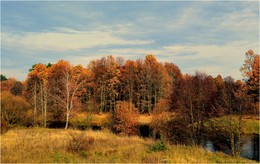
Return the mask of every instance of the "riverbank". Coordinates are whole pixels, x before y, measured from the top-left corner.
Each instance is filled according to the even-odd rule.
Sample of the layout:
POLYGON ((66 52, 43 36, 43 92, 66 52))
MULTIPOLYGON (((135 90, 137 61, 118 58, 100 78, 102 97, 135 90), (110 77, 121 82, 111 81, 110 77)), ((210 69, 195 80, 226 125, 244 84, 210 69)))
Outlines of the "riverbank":
POLYGON ((123 163, 127 162, 148 163, 158 163, 162 162, 177 163, 189 163, 193 162, 200 163, 251 163, 256 161, 232 157, 219 152, 213 153, 202 148, 203 147, 193 146, 171 145, 166 144, 167 149, 163 151, 154 151, 158 149, 150 149, 157 144, 153 139, 143 139, 137 136, 129 137, 118 136, 113 134, 108 131, 86 131, 70 130, 54 129, 32 128, 25 128, 23 129, 14 129, 9 131, 1 136, 1 162, 6 163, 14 163, 18 162, 33 163, 44 163, 71 162, 75 163, 114 162, 119 162, 123 163), (79 148, 72 143, 79 143, 79 145, 86 143, 87 150, 77 149, 79 148))

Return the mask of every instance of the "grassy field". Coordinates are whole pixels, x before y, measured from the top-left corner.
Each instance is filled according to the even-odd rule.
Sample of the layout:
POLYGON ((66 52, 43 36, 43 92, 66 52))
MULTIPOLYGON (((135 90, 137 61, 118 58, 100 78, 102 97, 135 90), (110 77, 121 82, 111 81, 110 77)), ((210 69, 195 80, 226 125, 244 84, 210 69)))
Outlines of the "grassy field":
MULTIPOLYGON (((57 163, 61 162, 64 163, 71 162, 75 163, 114 162, 119 162, 123 163, 127 162, 150 163, 158 163, 162 162, 173 163, 207 163, 212 162, 231 163, 247 163, 256 162, 247 159, 231 157, 220 152, 212 153, 200 147, 196 147, 176 145, 167 145, 167 149, 164 151, 152 151, 151 146, 156 145, 155 141, 148 139, 143 139, 139 137, 124 137, 115 135, 107 131, 82 131, 70 130, 52 129, 31 128, 27 129, 14 129, 9 131, 1 136, 1 163, 15 163, 19 162, 30 163, 38 163, 42 162, 47 163, 57 163), (82 138, 92 138, 93 143, 89 144, 84 150, 76 151, 69 151, 71 150, 75 150, 75 142, 71 145, 73 136, 85 136, 82 138)), ((80 143, 82 139, 78 139, 80 143)))

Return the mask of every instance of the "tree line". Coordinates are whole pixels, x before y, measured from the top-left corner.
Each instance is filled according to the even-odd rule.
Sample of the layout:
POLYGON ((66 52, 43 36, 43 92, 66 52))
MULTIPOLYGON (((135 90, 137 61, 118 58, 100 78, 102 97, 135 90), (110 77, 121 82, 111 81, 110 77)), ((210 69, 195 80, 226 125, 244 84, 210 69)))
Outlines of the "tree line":
POLYGON ((147 55, 144 60, 140 59, 136 60, 125 60, 121 57, 114 58, 112 55, 91 61, 86 67, 79 65, 74 66, 69 61, 61 60, 56 63, 50 64, 35 64, 29 70, 26 81, 20 82, 12 78, 7 79, 4 75, 1 75, 1 120, 9 126, 17 124, 21 122, 25 125, 30 126, 37 126, 48 127, 49 122, 58 121, 66 122, 65 129, 69 127, 70 120, 77 113, 85 112, 102 114, 105 113, 111 113, 114 117, 114 130, 119 131, 129 131, 125 134, 130 134, 136 132, 132 127, 137 127, 130 115, 137 114, 152 114, 155 116, 152 123, 155 129, 168 138, 174 139, 173 135, 181 137, 181 134, 188 134, 183 137, 194 143, 200 140, 200 134, 204 127, 204 123, 210 118, 219 116, 245 113, 250 114, 258 114, 259 92, 259 55, 255 54, 251 49, 246 54, 246 58, 244 63, 241 68, 244 79, 235 81, 231 76, 223 78, 219 75, 215 77, 198 71, 194 75, 182 74, 178 66, 173 63, 161 63, 151 54, 147 55), (165 123, 167 117, 171 114, 178 118, 173 122, 169 121, 165 123), (185 128, 188 133, 182 133, 185 128), (174 135, 170 133, 180 133, 179 135, 174 135), (170 127, 165 125, 170 123, 170 127), (181 120, 177 123, 176 124, 176 120, 181 120), (176 130, 169 130, 172 128, 176 130))

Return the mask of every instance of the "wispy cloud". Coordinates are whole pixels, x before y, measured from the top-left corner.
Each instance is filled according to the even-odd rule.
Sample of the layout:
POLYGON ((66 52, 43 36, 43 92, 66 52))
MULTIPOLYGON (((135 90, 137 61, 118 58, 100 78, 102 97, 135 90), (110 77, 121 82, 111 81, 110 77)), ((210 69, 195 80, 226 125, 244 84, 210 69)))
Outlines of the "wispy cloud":
POLYGON ((179 45, 167 46, 164 47, 165 52, 163 53, 167 54, 171 53, 175 63, 178 63, 184 72, 188 73, 192 73, 196 70, 203 70, 210 74, 214 75, 221 74, 224 76, 232 76, 237 79, 242 79, 239 69, 243 63, 245 57, 244 55, 247 50, 250 49, 256 50, 256 53, 258 53, 258 44, 252 44, 249 42, 235 42, 230 44, 220 45, 189 45, 183 46, 179 45), (189 55, 179 55, 181 54, 191 54, 189 55))
POLYGON ((12 33, 2 33, 3 41, 3 46, 6 47, 10 46, 12 47, 16 46, 25 48, 29 50, 38 50, 36 51, 47 50, 59 51, 74 50, 96 47, 96 46, 117 45, 141 45, 150 44, 154 42, 151 40, 127 40, 113 36, 110 32, 94 31, 79 31, 68 29, 61 29, 63 30, 58 32, 34 33, 25 33, 22 35, 16 35, 12 33))

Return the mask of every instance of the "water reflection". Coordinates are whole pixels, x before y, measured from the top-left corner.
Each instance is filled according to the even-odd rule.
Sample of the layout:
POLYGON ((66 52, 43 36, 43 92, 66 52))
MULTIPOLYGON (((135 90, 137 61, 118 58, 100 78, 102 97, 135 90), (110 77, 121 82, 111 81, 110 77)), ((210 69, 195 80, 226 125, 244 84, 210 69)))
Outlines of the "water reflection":
MULTIPOLYGON (((242 144, 241 148, 241 152, 240 156, 244 158, 250 159, 254 160, 259 161, 259 135, 253 134, 255 135, 242 135, 241 138, 241 144, 242 144)), ((209 139, 204 143, 204 147, 208 150, 212 152, 219 151, 221 151, 227 154, 231 154, 231 150, 229 145, 228 142, 225 142, 224 143, 225 139, 221 139, 221 137, 217 139, 219 140, 209 139)))
POLYGON ((210 140, 207 140, 204 146, 208 151, 215 152, 216 151, 213 144, 210 140))

